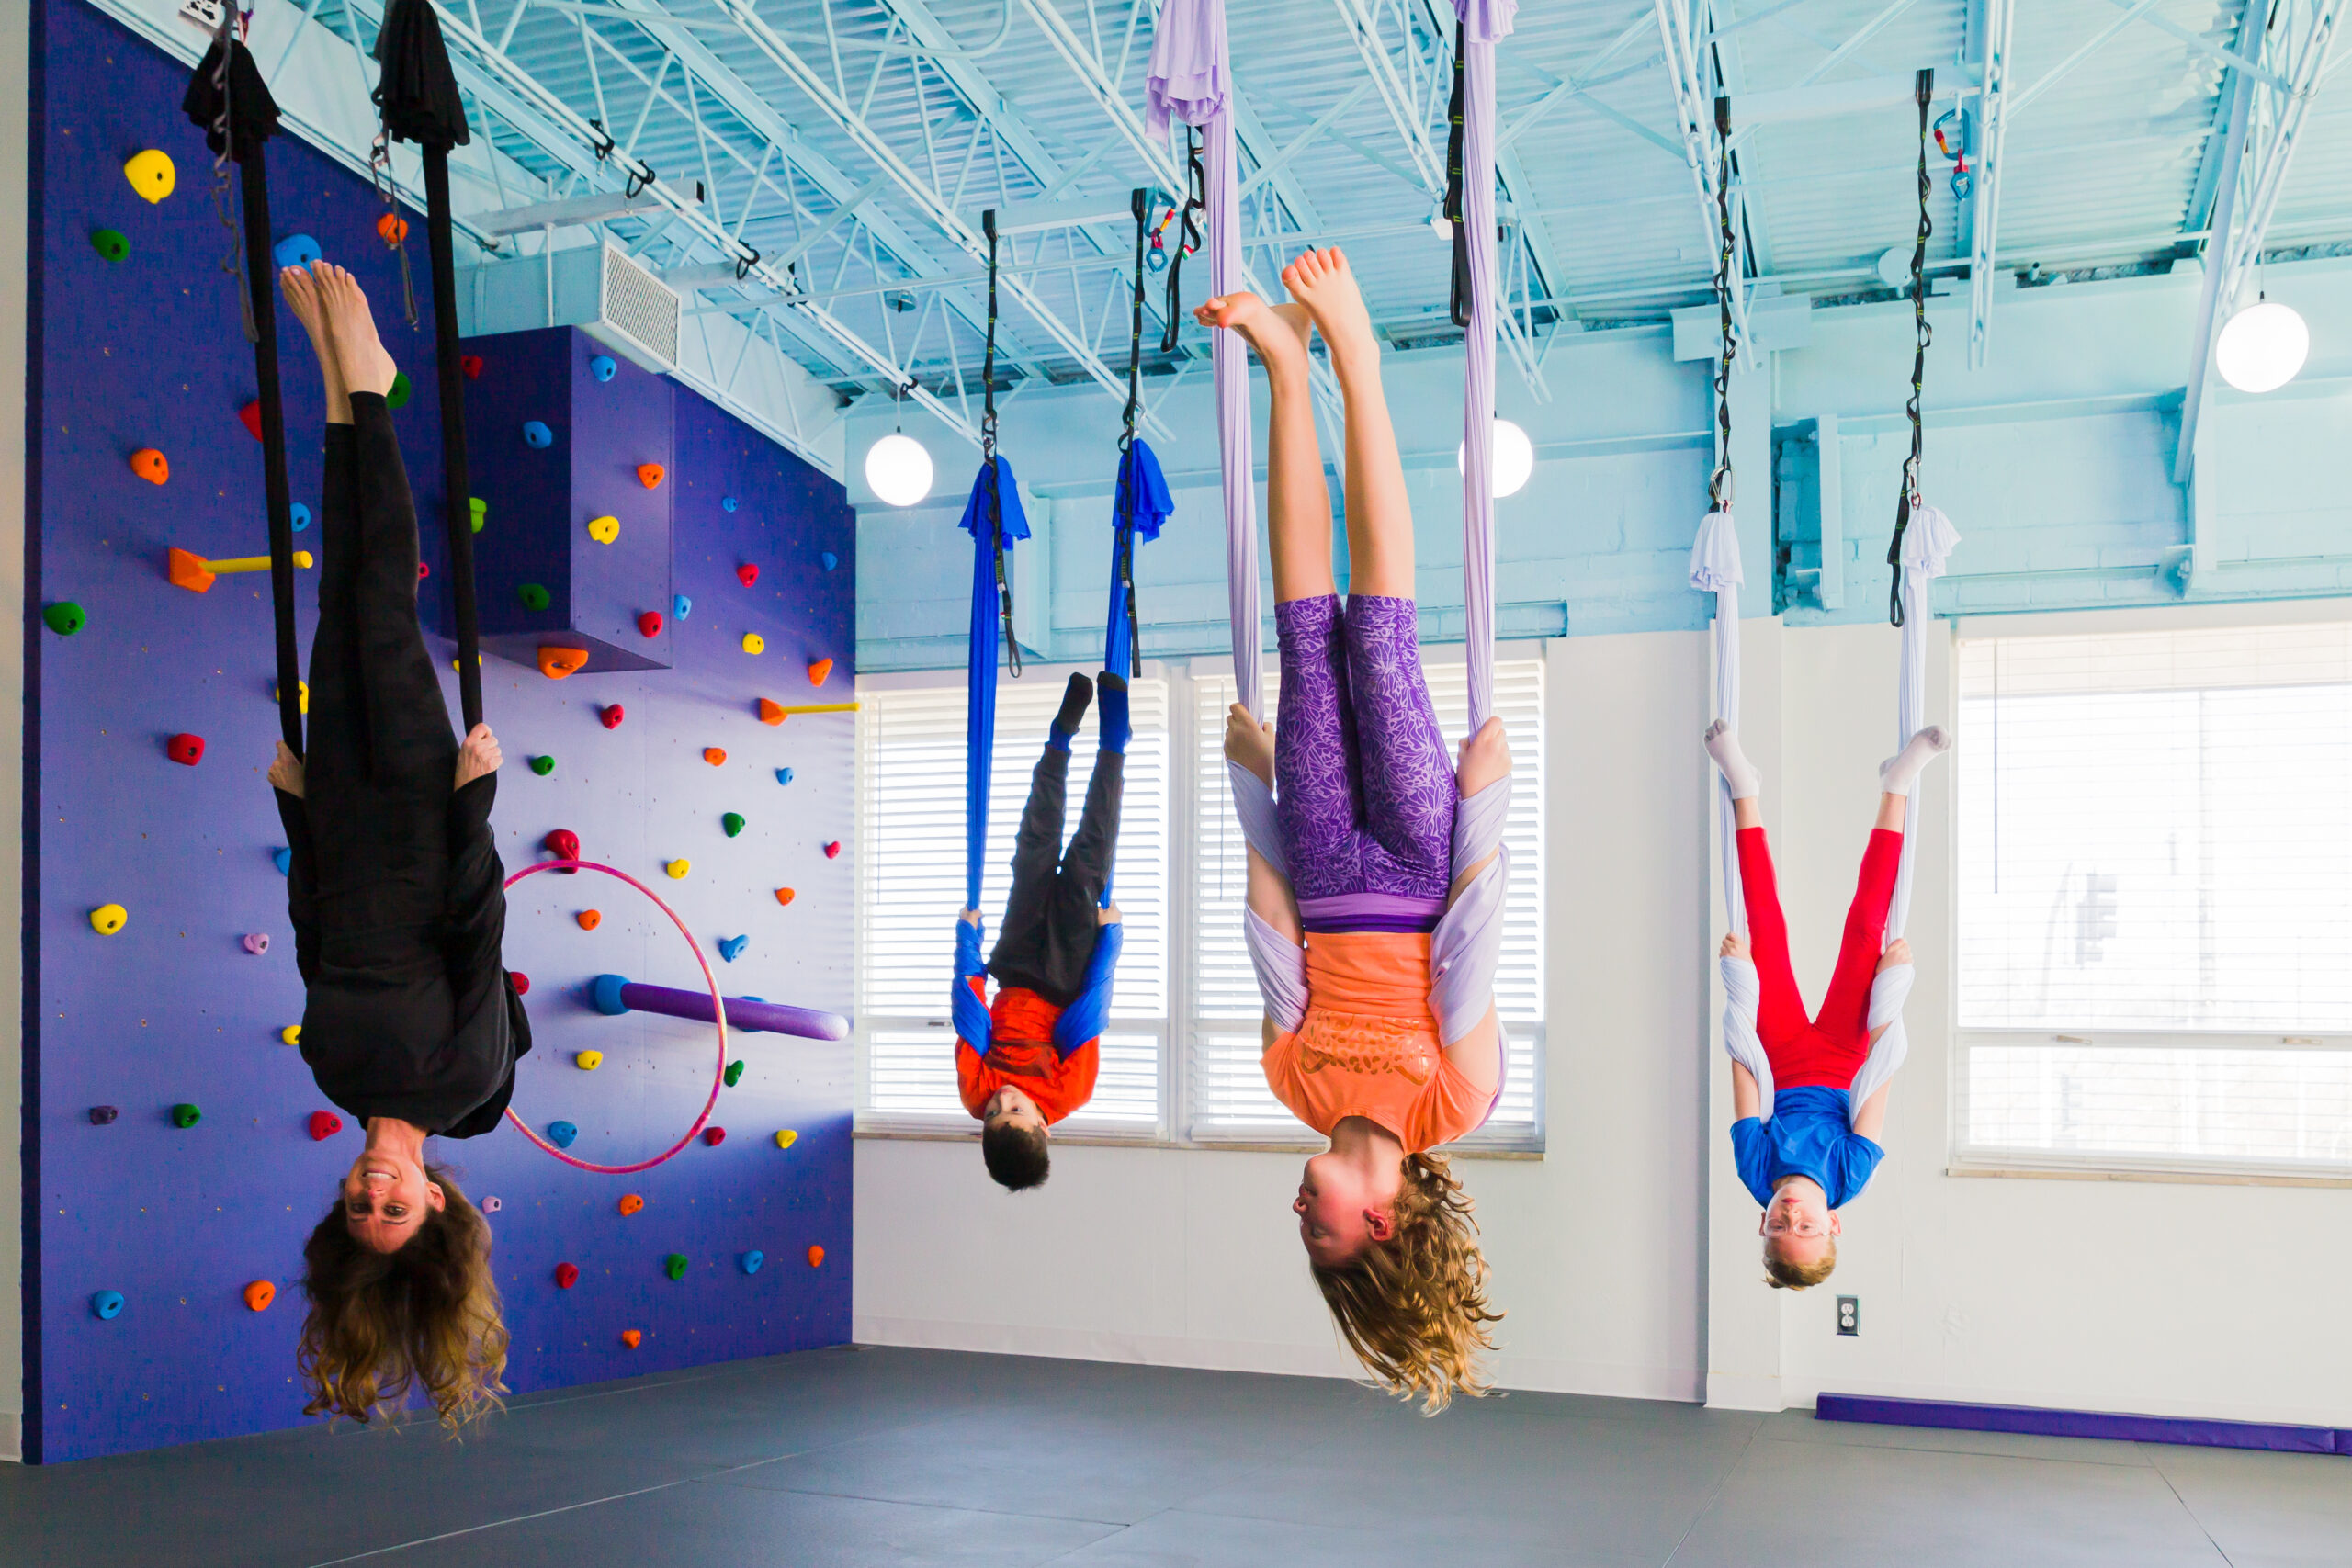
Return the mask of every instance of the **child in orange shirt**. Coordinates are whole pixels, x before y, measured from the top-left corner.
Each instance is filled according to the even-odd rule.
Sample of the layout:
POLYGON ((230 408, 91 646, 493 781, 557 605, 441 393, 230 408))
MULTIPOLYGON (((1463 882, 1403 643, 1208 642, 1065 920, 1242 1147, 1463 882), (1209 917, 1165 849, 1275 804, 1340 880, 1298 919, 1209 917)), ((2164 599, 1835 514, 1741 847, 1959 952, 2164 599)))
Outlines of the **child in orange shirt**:
POLYGON ((952 996, 959 1092, 966 1110, 983 1122, 982 1154, 990 1177, 1012 1191, 1038 1187, 1049 1175, 1049 1129, 1091 1100, 1099 1066, 1098 1037, 1107 1019, 1122 933, 1118 909, 1100 904, 1113 872, 1129 722, 1125 681, 1105 671, 1095 685, 1073 673, 1033 779, 1016 840, 1012 886, 1001 934, 984 969, 979 960, 979 911, 964 909, 957 927, 956 976, 952 996), (1078 832, 1064 852, 1061 842, 1070 744, 1098 685, 1101 697, 1099 748, 1078 832), (989 974, 1000 983, 996 1001, 989 1005, 984 983, 989 974))
POLYGON ((1272 308, 1250 293, 1211 299, 1195 315, 1205 325, 1237 330, 1264 361, 1272 391, 1267 496, 1283 682, 1280 733, 1272 736, 1238 704, 1230 713, 1226 750, 1250 851, 1248 935, 1268 1007, 1262 1066, 1272 1092, 1331 1145, 1308 1161, 1294 1204, 1312 1273, 1348 1345, 1383 1385, 1439 1409, 1456 1393, 1483 1393, 1476 1358, 1491 1347, 1485 1266, 1467 1198, 1435 1147, 1480 1126, 1501 1089, 1503 1043, 1492 994, 1506 869, 1498 845, 1509 797, 1510 758, 1499 721, 1488 720, 1451 767, 1419 662, 1411 514, 1378 372, 1380 347, 1344 255, 1309 250, 1282 274, 1296 303, 1272 308), (1346 514, 1351 580, 1343 609, 1333 575, 1330 506, 1309 398, 1307 333, 1320 331, 1346 402, 1346 514))

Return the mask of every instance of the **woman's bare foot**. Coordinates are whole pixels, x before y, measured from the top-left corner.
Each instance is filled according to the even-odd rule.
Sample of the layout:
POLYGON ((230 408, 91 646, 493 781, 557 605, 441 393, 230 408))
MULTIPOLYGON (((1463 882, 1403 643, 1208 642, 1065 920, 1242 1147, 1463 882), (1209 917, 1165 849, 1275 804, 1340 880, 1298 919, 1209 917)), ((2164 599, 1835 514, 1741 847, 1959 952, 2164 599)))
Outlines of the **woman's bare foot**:
POLYGON ((391 389, 396 374, 395 364, 380 342, 364 292, 348 271, 322 262, 313 267, 325 320, 346 385, 351 392, 384 395, 391 389))
POLYGON ((476 779, 497 771, 503 762, 503 751, 488 724, 478 724, 469 734, 461 749, 456 770, 455 789, 461 789, 476 779))
POLYGON ((1332 356, 1334 371, 1342 371, 1351 363, 1375 362, 1380 348, 1370 323, 1368 312, 1343 252, 1334 247, 1320 251, 1307 250, 1283 270, 1282 278, 1295 299, 1306 307, 1332 356))
POLYGON ((1888 943, 1878 964, 1878 970, 1883 971, 1912 963, 1912 953, 1905 940, 1897 938, 1888 943))
POLYGON ((1292 370, 1303 376, 1307 368, 1307 342, 1312 324, 1307 310, 1296 304, 1269 305, 1253 293, 1245 291, 1211 299, 1194 310, 1195 321, 1206 328, 1227 327, 1238 333, 1251 345, 1271 374, 1292 370))
POLYGON ((1457 787, 1460 796, 1465 800, 1511 773, 1511 761, 1507 738, 1500 719, 1490 716, 1476 733, 1461 743, 1457 771, 1457 787))
POLYGON ((281 269, 278 278, 282 294, 290 311, 304 327, 320 364, 324 383, 327 423, 351 423, 348 392, 324 314, 316 278, 303 266, 281 269))
POLYGON ((1243 705, 1237 703, 1229 707, 1223 753, 1230 761, 1238 763, 1256 775, 1271 788, 1274 782, 1274 740, 1272 725, 1257 722, 1243 705))

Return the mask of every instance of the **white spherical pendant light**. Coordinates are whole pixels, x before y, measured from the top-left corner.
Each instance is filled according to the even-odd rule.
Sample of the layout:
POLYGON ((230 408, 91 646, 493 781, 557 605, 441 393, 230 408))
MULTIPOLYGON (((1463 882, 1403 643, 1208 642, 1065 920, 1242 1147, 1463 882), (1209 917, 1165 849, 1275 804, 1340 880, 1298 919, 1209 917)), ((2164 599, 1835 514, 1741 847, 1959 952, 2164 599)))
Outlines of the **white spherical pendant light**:
POLYGON ((2300 315, 2286 304, 2261 300, 2233 315, 2223 327, 2215 344, 2215 365, 2222 378, 2233 388, 2251 394, 2273 391, 2292 378, 2304 365, 2310 347, 2309 331, 2300 315))
POLYGON ((931 492, 934 468, 928 452, 918 441, 900 433, 894 433, 877 441, 869 450, 865 464, 865 476, 871 490, 886 504, 897 507, 911 506, 924 500, 931 492))
MULTIPOLYGON (((1497 499, 1510 496, 1523 488, 1531 477, 1534 459, 1532 443, 1525 432, 1513 422, 1499 418, 1494 421, 1491 457, 1491 483, 1497 499)), ((1457 444, 1457 471, 1462 471, 1466 444, 1457 444)))

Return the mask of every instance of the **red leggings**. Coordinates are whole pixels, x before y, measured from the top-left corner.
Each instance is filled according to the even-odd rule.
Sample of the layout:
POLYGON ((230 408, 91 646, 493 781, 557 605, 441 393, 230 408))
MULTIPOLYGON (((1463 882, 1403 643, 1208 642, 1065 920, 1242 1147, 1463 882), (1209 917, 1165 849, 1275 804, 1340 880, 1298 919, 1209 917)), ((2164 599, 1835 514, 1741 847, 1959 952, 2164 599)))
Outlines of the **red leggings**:
POLYGON ((1862 861, 1856 893, 1848 914, 1836 970, 1817 1017, 1808 1017, 1792 972, 1786 927, 1764 829, 1740 829, 1736 836, 1751 953, 1761 984, 1756 1025, 1778 1088, 1849 1087, 1868 1055, 1868 1014, 1871 992, 1883 947, 1887 914, 1900 863, 1902 833, 1874 829, 1862 861))

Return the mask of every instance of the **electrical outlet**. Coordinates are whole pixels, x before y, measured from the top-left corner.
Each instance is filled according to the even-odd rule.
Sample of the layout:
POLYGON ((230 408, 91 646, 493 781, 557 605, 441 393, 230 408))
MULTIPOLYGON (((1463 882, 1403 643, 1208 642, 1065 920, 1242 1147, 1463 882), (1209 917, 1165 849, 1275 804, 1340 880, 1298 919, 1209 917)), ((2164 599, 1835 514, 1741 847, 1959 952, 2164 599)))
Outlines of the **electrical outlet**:
POLYGON ((1859 1297, 1850 1295, 1837 1296, 1837 1334, 1841 1337, 1859 1337, 1859 1297))

